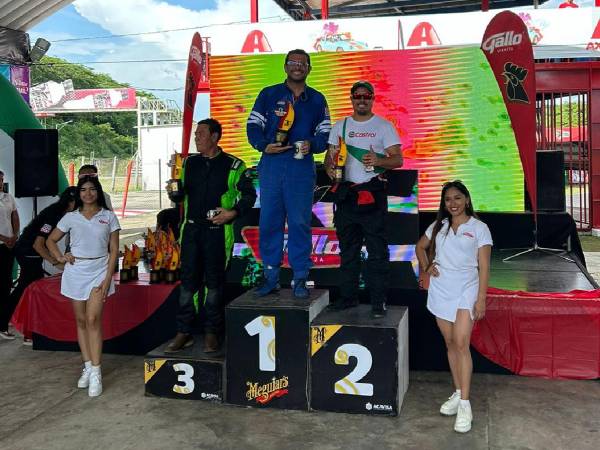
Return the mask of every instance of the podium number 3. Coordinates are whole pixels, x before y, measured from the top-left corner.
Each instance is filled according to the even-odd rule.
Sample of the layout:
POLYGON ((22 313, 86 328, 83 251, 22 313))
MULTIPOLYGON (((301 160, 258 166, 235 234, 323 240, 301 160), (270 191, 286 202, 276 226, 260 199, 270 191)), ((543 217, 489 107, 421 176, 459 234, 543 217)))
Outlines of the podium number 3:
POLYGON ((183 372, 183 374, 178 375, 178 383, 182 383, 184 385, 177 384, 173 385, 173 392, 180 394, 191 394, 194 390, 195 386, 194 382, 192 378, 194 374, 194 370, 192 366, 188 364, 184 363, 173 364, 173 368, 175 372, 183 372))
POLYGON ((372 356, 370 352, 366 347, 356 344, 344 344, 337 349, 334 356, 334 362, 339 365, 349 365, 349 357, 355 357, 357 361, 356 368, 345 377, 337 381, 334 386, 335 393, 341 394, 367 396, 373 396, 373 384, 369 383, 360 383, 359 381, 370 371, 372 364, 372 356))
POLYGON ((275 345, 275 316, 258 316, 246 325, 245 329, 250 336, 259 335, 259 369, 262 371, 275 371, 275 358, 276 354, 275 345))

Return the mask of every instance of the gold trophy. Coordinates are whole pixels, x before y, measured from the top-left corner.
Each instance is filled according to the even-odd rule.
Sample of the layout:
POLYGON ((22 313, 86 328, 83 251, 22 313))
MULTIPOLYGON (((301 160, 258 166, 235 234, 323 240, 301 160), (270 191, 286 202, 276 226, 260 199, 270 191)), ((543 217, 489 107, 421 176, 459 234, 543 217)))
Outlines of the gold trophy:
POLYGON ((342 137, 339 137, 339 149, 337 153, 334 157, 334 182, 337 184, 343 182, 344 176, 344 170, 347 158, 348 153, 347 148, 345 141, 342 137))
POLYGON ((183 159, 180 153, 174 153, 171 157, 170 161, 168 165, 171 169, 171 179, 167 181, 167 190, 172 196, 176 197, 182 193, 182 188, 181 179, 182 173, 183 159))
POLYGON ((283 145, 287 142, 288 137, 288 133, 293 124, 295 115, 293 106, 290 102, 286 102, 285 113, 281 116, 279 121, 275 138, 275 142, 280 143, 283 145))

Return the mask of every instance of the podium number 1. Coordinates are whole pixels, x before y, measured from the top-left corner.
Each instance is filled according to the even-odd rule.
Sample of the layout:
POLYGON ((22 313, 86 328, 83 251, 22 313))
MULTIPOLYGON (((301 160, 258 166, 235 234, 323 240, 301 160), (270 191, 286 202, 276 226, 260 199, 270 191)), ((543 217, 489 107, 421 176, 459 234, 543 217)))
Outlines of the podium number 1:
POLYGON ((357 364, 353 371, 343 378, 337 381, 334 386, 335 393, 341 394, 365 396, 373 396, 373 384, 369 383, 360 383, 359 381, 370 371, 372 364, 372 356, 370 352, 366 347, 356 344, 344 344, 337 349, 334 356, 334 363, 340 365, 348 365, 350 356, 357 358, 357 364))
POLYGON ((275 371, 275 358, 276 354, 275 345, 275 316, 258 316, 246 325, 245 329, 250 336, 259 335, 259 369, 262 371, 275 371))

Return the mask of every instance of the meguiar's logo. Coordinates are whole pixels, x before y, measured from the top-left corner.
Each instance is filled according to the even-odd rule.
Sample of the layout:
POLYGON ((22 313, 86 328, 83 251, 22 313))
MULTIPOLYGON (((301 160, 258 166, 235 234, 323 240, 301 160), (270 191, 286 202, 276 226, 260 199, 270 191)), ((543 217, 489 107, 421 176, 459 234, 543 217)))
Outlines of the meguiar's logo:
POLYGON ((283 376, 280 378, 273 378, 271 382, 261 385, 258 383, 247 381, 246 384, 248 388, 246 393, 246 397, 248 401, 254 400, 258 403, 263 404, 267 404, 274 398, 281 397, 289 393, 288 392, 289 381, 287 376, 283 376))

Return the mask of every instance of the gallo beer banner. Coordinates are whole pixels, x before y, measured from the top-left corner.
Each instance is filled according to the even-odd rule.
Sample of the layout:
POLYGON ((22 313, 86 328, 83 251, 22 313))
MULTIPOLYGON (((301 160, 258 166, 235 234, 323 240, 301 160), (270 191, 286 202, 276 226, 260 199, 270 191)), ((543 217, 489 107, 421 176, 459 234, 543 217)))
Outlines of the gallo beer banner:
POLYGON ((536 129, 535 108, 536 95, 535 74, 532 46, 524 23, 517 15, 509 11, 505 11, 495 16, 489 24, 484 34, 481 48, 484 52, 493 71, 502 93, 514 132, 519 152, 528 191, 534 213, 537 209, 536 172, 536 143, 534 130, 536 129))
POLYGON ((189 151, 190 139, 193 115, 197 96, 197 90, 202 71, 202 41, 199 33, 194 33, 189 53, 188 64, 186 75, 186 81, 184 97, 183 127, 182 138, 182 154, 185 158, 189 151))

